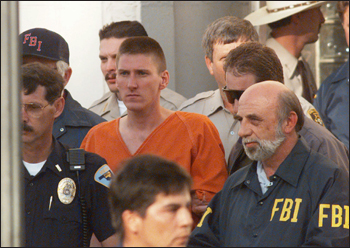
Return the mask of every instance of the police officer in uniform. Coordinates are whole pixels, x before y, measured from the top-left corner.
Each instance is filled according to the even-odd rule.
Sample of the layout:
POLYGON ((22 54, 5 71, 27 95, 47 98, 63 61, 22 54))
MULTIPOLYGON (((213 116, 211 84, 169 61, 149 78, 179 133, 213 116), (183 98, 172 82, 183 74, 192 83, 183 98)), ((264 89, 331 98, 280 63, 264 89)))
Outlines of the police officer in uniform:
MULTIPOLYGON (((227 161, 232 147, 237 142, 239 126, 237 121, 233 119, 231 112, 233 107, 227 100, 222 89, 226 85, 225 74, 223 67, 224 61, 230 50, 234 49, 242 43, 259 40, 258 34, 252 24, 248 21, 232 16, 226 16, 216 20, 208 26, 203 37, 202 43, 205 53, 205 61, 210 74, 213 75, 218 85, 218 89, 197 94, 196 96, 186 101, 180 106, 179 110, 182 111, 198 113, 206 115, 215 125, 219 132, 225 151, 226 162, 227 161)), ((302 105, 304 111, 308 117, 312 118, 311 113, 318 113, 311 104, 301 97, 299 99, 302 105)), ((319 122, 319 118, 314 120, 319 122)))
MULTIPOLYGON (((277 55, 274 50, 257 42, 245 43, 230 51, 225 60, 224 69, 226 73, 226 79, 227 85, 224 91, 229 102, 233 104, 233 110, 232 115, 236 115, 239 104, 240 94, 253 84, 268 80, 274 80, 282 83, 284 82, 282 65, 277 55)), ((311 149, 329 158, 349 172, 349 152, 345 145, 323 126, 309 118, 305 118, 303 128, 298 132, 305 140, 311 149)), ((240 138, 233 147, 228 162, 228 170, 230 174, 242 167, 251 162, 245 153, 240 138)))
POLYGON ((275 50, 282 64, 285 81, 285 85, 299 96, 301 96, 311 103, 313 103, 314 97, 317 91, 317 86, 310 67, 306 60, 301 54, 306 45, 314 43, 318 40, 318 35, 322 25, 325 21, 324 17, 320 8, 322 5, 327 3, 327 1, 266 1, 266 6, 262 7, 244 18, 252 23, 254 26, 267 25, 271 28, 271 32, 266 42, 267 46, 275 50))
POLYGON ((107 199, 107 193, 112 173, 105 160, 96 154, 85 152, 79 149, 70 149, 55 139, 52 134, 54 120, 63 112, 65 100, 61 95, 63 89, 64 81, 61 75, 54 70, 38 62, 22 65, 23 88, 21 93, 22 105, 22 119, 23 125, 22 136, 23 146, 22 153, 23 163, 25 167, 24 173, 25 187, 25 216, 26 246, 35 247, 43 246, 48 247, 60 247, 89 246, 90 239, 93 231, 104 246, 112 246, 117 243, 117 239, 112 228, 107 199))
MULTIPOLYGON (((128 38, 138 36, 148 36, 148 35, 142 24, 137 21, 123 21, 119 22, 113 22, 110 24, 104 26, 99 32, 100 42, 100 52, 99 56, 101 61, 101 70, 108 86, 110 91, 106 93, 99 99, 92 103, 90 110, 109 121, 116 119, 127 114, 125 105, 120 97, 116 84, 116 55, 122 42, 128 38)), ((160 104, 164 108, 176 111, 186 99, 186 98, 171 89, 166 88, 161 91, 160 104)))
MULTIPOLYGON (((69 49, 68 44, 62 36, 52 31, 41 28, 32 28, 21 33, 19 39, 22 46, 23 58, 23 64, 34 62, 40 62, 57 70, 64 79, 64 88, 67 84, 72 74, 72 69, 69 65, 69 49)), ((65 100, 65 105, 62 114, 57 118, 55 120, 53 128, 53 136, 62 143, 73 148, 79 148, 82 141, 89 130, 94 126, 107 120, 87 109, 82 107, 77 101, 73 99, 71 95, 67 89, 65 89, 62 94, 65 100)))
MULTIPOLYGON (((314 103, 315 108, 319 111, 321 118, 324 120, 326 128, 332 132, 335 136, 345 144, 349 150, 349 59, 333 73, 327 77, 318 90, 314 103)), ((337 5, 338 13, 340 17, 343 28, 344 28, 347 45, 349 46, 349 1, 338 1, 337 5)))

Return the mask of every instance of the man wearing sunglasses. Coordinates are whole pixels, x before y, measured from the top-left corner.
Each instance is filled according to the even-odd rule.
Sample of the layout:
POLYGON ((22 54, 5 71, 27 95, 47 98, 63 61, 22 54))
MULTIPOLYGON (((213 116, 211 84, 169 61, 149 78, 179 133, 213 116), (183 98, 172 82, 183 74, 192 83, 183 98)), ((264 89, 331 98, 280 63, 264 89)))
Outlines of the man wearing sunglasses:
MULTIPOLYGON (((232 147, 238 139, 237 133, 239 128, 231 113, 233 106, 227 101, 222 88, 226 85, 225 74, 223 67, 224 61, 230 50, 234 49, 241 44, 246 42, 257 41, 259 40, 258 34, 252 24, 248 21, 232 16, 226 16, 216 20, 208 26, 203 37, 202 43, 205 53, 205 63, 210 73, 215 79, 218 85, 218 89, 214 91, 210 91, 199 93, 194 97, 186 101, 180 106, 179 110, 187 112, 192 112, 206 115, 214 124, 218 130, 225 150, 225 157, 227 162, 232 147)), ((302 104, 304 112, 310 110, 314 113, 318 113, 310 103, 303 99, 302 104)), ((322 121, 318 118, 316 119, 322 121)))
POLYGON ((111 172, 104 158, 95 154, 84 152, 78 154, 65 146, 53 137, 52 132, 55 119, 63 112, 65 102, 61 94, 64 84, 64 80, 59 73, 49 67, 37 62, 22 65, 22 76, 23 88, 21 92, 22 108, 22 121, 23 125, 22 136, 23 147, 22 152, 23 164, 25 168, 24 173, 25 201, 25 226, 26 246, 33 247, 69 247, 88 246, 93 231, 104 246, 111 246, 116 244, 117 240, 114 233, 108 208, 107 197, 111 172))
POLYGON ((295 93, 279 82, 273 81, 264 81, 253 85, 246 89, 240 98, 239 102, 238 111, 235 117, 240 123, 239 135, 242 139, 244 148, 247 154, 254 162, 231 175, 220 192, 216 194, 209 204, 207 210, 199 224, 191 234, 189 245, 199 247, 298 247, 302 246, 333 247, 349 247, 349 175, 344 169, 329 159, 311 149, 299 133, 306 119, 299 101, 295 93))
MULTIPOLYGON (((227 85, 222 89, 228 101, 233 105, 232 112, 234 116, 237 114, 240 97, 247 88, 257 83, 268 80, 272 80, 283 83, 284 82, 283 75, 282 66, 276 54, 272 49, 257 42, 251 42, 242 44, 235 49, 230 51, 225 61, 224 68, 226 75, 226 79, 227 85)), ((299 134, 304 137, 310 148, 320 153, 329 158, 345 169, 348 174, 349 168, 349 154, 345 145, 341 142, 323 126, 316 123, 309 118, 305 118, 304 125, 299 134)), ((252 162, 246 155, 242 145, 240 138, 232 150, 229 159, 228 168, 230 174, 252 162)), ((300 102, 300 95, 298 97, 300 102)))

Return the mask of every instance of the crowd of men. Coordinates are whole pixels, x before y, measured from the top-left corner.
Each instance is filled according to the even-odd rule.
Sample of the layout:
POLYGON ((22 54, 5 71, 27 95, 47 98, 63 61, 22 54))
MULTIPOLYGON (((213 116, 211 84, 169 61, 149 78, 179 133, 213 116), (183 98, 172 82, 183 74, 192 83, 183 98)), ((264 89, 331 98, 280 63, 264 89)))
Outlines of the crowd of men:
MULTIPOLYGON (((325 20, 320 9, 325 1, 301 1, 295 2, 267 1, 265 6, 243 19, 231 16, 221 17, 209 25, 204 33, 202 43, 205 54, 205 64, 219 87, 214 91, 202 92, 189 99, 167 88, 169 77, 164 53, 159 43, 148 35, 142 24, 136 21, 112 22, 99 31, 101 70, 110 91, 94 102, 89 109, 83 108, 65 88, 73 71, 69 63, 69 46, 63 37, 49 29, 35 28, 20 33, 19 38, 22 49, 22 131, 25 190, 25 245, 31 246, 210 246, 349 246, 349 68, 348 61, 317 88, 309 66, 301 54, 305 45, 316 42, 321 27, 325 20), (261 44, 255 26, 266 24, 272 28, 266 44, 261 44)), ((337 6, 349 45, 349 1, 340 1, 337 6)))

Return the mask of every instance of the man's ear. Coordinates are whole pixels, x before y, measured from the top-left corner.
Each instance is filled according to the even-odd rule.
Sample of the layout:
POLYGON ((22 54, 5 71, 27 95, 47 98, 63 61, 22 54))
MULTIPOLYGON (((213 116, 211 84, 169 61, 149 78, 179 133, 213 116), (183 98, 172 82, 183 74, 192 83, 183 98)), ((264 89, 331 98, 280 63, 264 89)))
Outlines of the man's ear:
POLYGON ((205 56, 205 59, 206 65, 211 75, 214 75, 213 68, 213 63, 209 57, 205 56))
POLYGON ((167 86, 169 82, 169 77, 170 79, 169 72, 166 70, 162 72, 161 75, 162 80, 160 86, 160 90, 162 90, 167 87, 167 86))
POLYGON ((139 229, 140 224, 142 223, 142 218, 136 211, 126 210, 122 213, 122 219, 125 230, 125 231, 130 232, 134 233, 132 234, 137 234, 139 229))
POLYGON ((295 127, 297 123, 298 119, 296 112, 292 111, 291 111, 288 117, 284 122, 283 127, 284 132, 287 134, 289 134, 295 130, 295 127))
POLYGON ((64 87, 66 87, 66 85, 67 85, 70 78, 72 74, 72 69, 70 66, 65 72, 64 78, 65 82, 64 87))
POLYGON ((56 118, 60 116, 64 109, 65 101, 63 97, 61 95, 61 97, 57 99, 54 103, 55 108, 55 112, 54 117, 56 118))

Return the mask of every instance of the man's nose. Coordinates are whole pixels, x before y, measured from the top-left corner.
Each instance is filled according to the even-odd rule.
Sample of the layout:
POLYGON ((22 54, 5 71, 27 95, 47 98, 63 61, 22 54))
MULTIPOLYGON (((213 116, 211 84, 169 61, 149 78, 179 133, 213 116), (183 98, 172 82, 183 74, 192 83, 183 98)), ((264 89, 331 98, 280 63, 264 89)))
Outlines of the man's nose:
POLYGON ((250 129, 248 124, 243 120, 242 120, 240 124, 240 128, 238 132, 238 135, 242 138, 246 137, 250 135, 251 135, 251 129, 250 129))
POLYGON ((137 81, 136 77, 132 74, 128 77, 128 85, 127 83, 128 88, 137 88, 137 81))
POLYGON ((236 98, 233 105, 233 111, 232 109, 233 115, 234 115, 238 113, 238 108, 239 102, 236 98))
POLYGON ((181 226, 188 227, 192 227, 193 221, 191 213, 189 209, 184 207, 180 211, 179 209, 178 217, 179 225, 181 226))
POLYGON ((21 111, 22 121, 27 121, 28 119, 28 115, 25 109, 24 105, 21 106, 21 111))
POLYGON ((109 59, 107 63, 107 70, 110 71, 115 71, 116 69, 116 61, 112 59, 109 59))
POLYGON ((319 9, 320 19, 321 24, 323 24, 325 21, 325 19, 322 11, 319 9))

